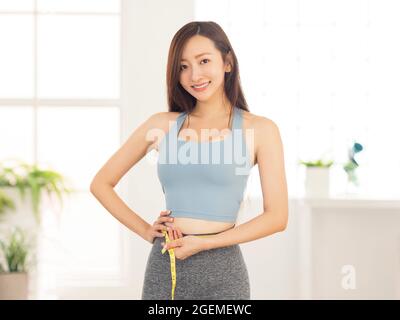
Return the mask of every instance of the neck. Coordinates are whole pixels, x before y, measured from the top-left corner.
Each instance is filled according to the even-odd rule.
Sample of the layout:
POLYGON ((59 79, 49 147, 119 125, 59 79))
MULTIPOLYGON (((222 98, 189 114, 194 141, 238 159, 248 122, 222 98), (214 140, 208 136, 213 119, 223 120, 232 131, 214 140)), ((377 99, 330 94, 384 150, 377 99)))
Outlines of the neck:
POLYGON ((232 105, 228 99, 224 99, 221 101, 197 101, 195 108, 192 110, 191 115, 197 117, 201 118, 205 120, 209 119, 213 119, 229 115, 231 111, 232 105))

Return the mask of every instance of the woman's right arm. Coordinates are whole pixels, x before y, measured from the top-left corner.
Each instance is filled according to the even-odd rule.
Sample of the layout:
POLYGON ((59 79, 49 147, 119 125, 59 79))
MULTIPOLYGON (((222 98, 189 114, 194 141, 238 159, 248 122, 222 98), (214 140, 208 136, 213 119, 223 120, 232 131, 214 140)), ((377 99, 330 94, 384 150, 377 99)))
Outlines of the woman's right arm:
POLYGON ((167 116, 167 112, 159 112, 151 116, 134 131, 127 140, 111 157, 101 168, 94 177, 90 185, 90 191, 107 210, 118 220, 128 228, 149 242, 149 234, 148 230, 152 226, 144 220, 136 213, 128 207, 124 201, 120 198, 114 190, 114 188, 127 171, 132 167, 148 153, 156 140, 157 134, 160 135, 160 126, 162 126, 167 116))

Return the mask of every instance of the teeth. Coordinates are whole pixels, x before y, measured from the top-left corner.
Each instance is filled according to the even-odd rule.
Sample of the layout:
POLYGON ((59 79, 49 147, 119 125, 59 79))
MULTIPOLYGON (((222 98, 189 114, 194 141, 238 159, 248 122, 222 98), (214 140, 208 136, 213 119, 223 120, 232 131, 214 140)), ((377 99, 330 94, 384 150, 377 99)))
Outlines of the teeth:
POLYGON ((195 88, 201 88, 206 86, 210 83, 208 82, 206 83, 202 84, 204 85, 196 86, 192 86, 195 88))

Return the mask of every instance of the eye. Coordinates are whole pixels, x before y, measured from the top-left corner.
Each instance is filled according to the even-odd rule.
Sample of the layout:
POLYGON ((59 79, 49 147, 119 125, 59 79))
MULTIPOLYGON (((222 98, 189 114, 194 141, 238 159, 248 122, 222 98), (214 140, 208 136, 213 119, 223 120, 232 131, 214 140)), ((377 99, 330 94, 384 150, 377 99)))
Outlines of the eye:
MULTIPOLYGON (((186 67, 186 65, 181 65, 180 67, 180 71, 184 70, 183 69, 183 67, 186 67)), ((205 58, 206 59, 202 59, 201 62, 203 61, 207 61, 205 60, 210 61, 209 59, 205 58)))

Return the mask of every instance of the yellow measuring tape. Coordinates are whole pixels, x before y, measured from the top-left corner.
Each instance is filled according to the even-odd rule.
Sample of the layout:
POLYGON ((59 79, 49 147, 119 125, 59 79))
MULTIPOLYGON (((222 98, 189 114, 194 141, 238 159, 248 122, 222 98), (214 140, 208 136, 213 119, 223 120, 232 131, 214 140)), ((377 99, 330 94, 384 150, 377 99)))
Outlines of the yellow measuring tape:
MULTIPOLYGON (((174 300, 174 293, 176 285, 176 271, 175 258, 174 249, 172 248, 170 249, 168 249, 168 250, 170 257, 171 275, 172 283, 172 287, 171 292, 172 300, 174 300)), ((168 232, 164 230, 162 230, 166 240, 166 243, 169 243, 171 241, 168 235, 168 232)), ((198 237, 205 237, 210 236, 212 235, 195 235, 198 237)), ((165 252, 167 250, 163 248, 161 251, 163 255, 165 252)))

